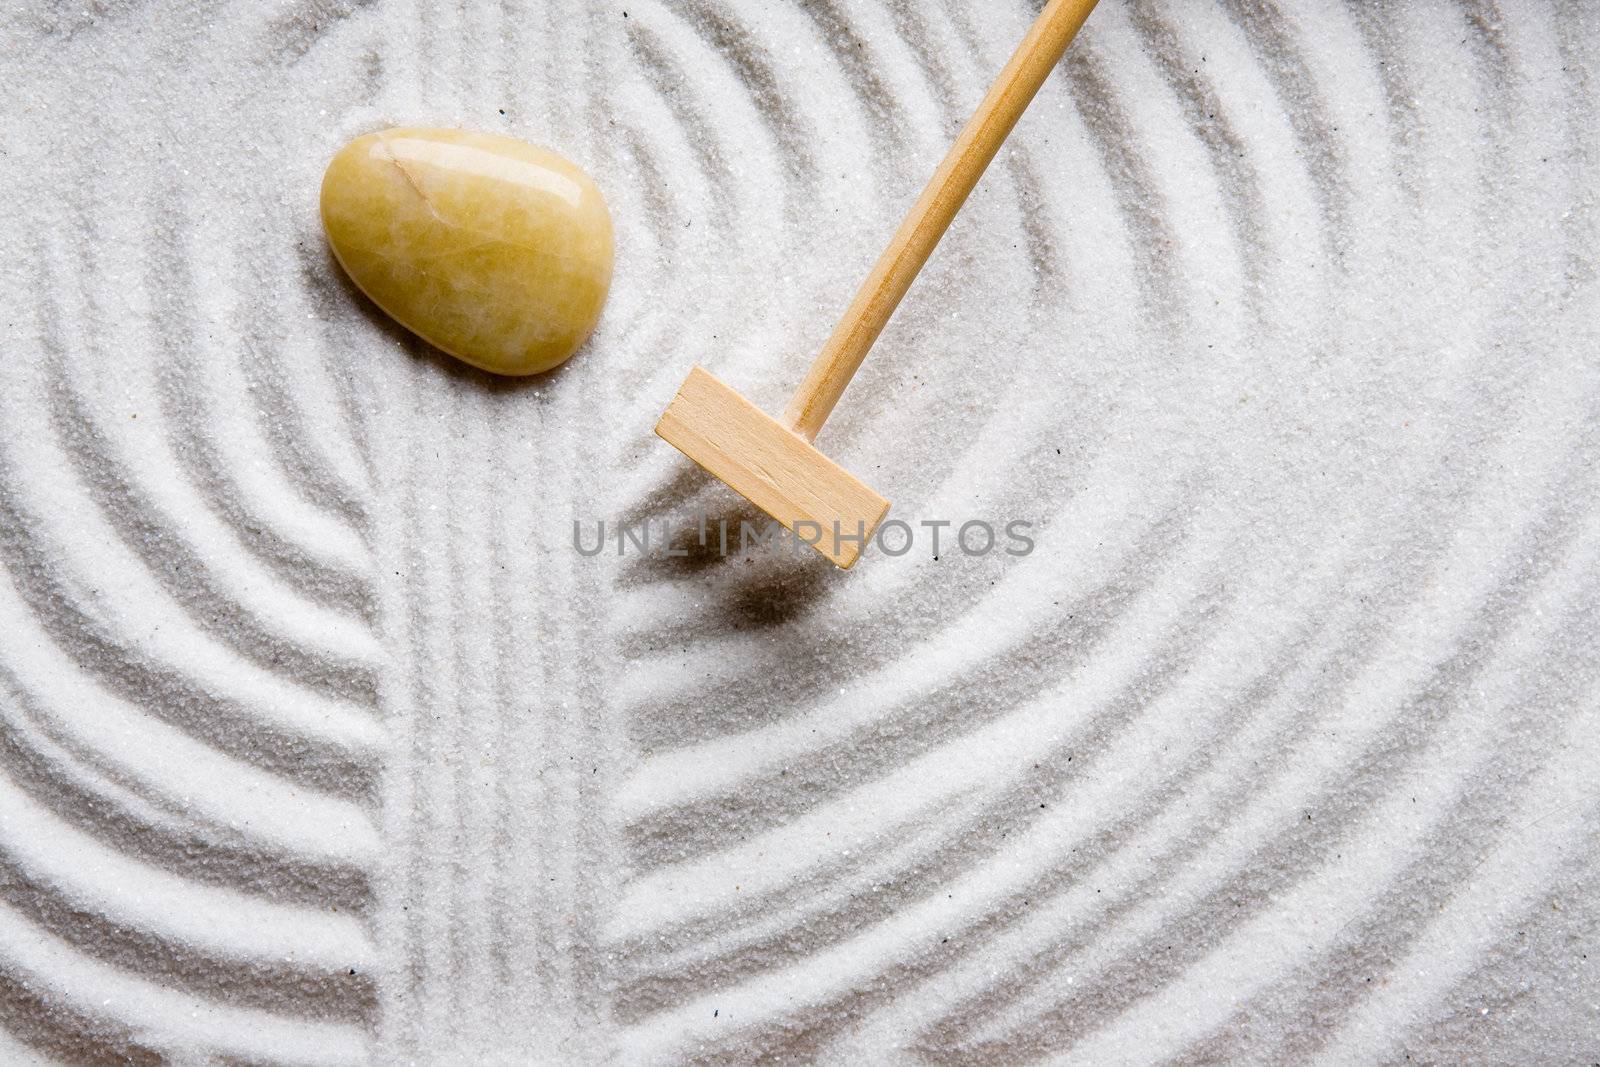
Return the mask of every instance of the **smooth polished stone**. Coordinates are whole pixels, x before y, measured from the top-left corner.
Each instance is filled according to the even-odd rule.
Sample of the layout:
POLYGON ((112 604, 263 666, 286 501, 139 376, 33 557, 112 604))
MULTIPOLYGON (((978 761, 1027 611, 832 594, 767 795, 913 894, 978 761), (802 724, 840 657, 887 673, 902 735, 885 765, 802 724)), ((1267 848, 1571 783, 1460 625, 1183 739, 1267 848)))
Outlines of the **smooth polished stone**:
POLYGON ((508 137, 448 129, 396 128, 360 137, 343 148, 327 167, 321 190, 321 216, 334 254, 354 282, 390 316, 434 346, 484 370, 507 375, 537 374, 567 360, 593 330, 607 295, 612 274, 613 246, 610 216, 602 195, 585 171, 551 151, 508 137))

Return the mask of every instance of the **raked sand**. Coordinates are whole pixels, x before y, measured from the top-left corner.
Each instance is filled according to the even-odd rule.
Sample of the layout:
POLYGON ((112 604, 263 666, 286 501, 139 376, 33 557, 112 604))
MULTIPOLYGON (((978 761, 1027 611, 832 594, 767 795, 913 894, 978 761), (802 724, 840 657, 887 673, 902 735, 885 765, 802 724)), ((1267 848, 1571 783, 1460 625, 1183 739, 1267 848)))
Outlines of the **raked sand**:
POLYGON ((1035 9, 1018 1, 94 2, 8 5, 0 18, 0 312, 0 1062, 351 1063, 821 1062, 1596 1063, 1600 1052, 1600 324, 1600 12, 1586 2, 1104 2, 947 237, 818 442, 906 520, 1032 521, 1032 554, 872 553, 851 573, 774 553, 580 555, 572 524, 750 514, 649 431, 694 361, 775 411, 1035 9), (478 127, 550 145, 595 175, 617 221, 617 278, 598 334, 562 371, 521 383, 489 379, 406 338, 341 279, 316 220, 321 168, 347 138, 392 124, 478 127))

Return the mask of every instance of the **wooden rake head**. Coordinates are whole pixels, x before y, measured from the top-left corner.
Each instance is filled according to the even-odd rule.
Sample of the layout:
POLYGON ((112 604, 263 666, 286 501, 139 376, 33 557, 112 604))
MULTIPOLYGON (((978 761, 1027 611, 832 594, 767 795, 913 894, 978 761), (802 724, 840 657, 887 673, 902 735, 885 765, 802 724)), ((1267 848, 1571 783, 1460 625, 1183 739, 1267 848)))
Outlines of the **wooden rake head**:
POLYGON ((891 504, 818 450, 810 441, 770 416, 698 365, 690 373, 655 427, 657 434, 843 569, 852 566, 891 504))
POLYGON ((703 369, 694 368, 656 425, 656 433, 844 569, 853 565, 888 509, 890 503, 816 449, 812 440, 977 181, 1094 6, 1096 0, 1049 0, 901 225, 812 366, 781 421, 773 419, 703 369))

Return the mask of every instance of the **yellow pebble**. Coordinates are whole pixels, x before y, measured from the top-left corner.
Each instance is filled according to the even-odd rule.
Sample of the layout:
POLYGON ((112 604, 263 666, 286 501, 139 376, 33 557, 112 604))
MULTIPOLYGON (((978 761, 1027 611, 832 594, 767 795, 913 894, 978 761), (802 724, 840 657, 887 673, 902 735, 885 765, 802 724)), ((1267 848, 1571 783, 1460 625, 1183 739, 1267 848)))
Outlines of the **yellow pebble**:
POLYGON ((612 228, 606 203, 592 180, 577 166, 550 151, 508 137, 455 130, 398 128, 359 137, 343 148, 328 166, 321 189, 321 215, 333 252, 354 282, 389 315, 436 347, 482 369, 505 375, 529 375, 548 370, 570 357, 594 329, 609 288, 613 259, 612 228))

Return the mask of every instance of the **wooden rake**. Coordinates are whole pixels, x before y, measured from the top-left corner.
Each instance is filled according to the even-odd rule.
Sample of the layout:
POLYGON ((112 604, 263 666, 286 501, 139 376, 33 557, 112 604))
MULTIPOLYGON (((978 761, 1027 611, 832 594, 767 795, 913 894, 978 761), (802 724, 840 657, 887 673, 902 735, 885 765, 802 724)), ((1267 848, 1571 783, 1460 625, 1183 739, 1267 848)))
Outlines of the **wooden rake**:
POLYGON ((695 366, 654 428, 657 434, 844 569, 857 559, 891 504, 811 444, 908 289, 998 150, 1091 11, 1097 0, 1050 0, 958 137, 872 270, 797 389, 781 421, 772 418, 701 367, 695 366))

